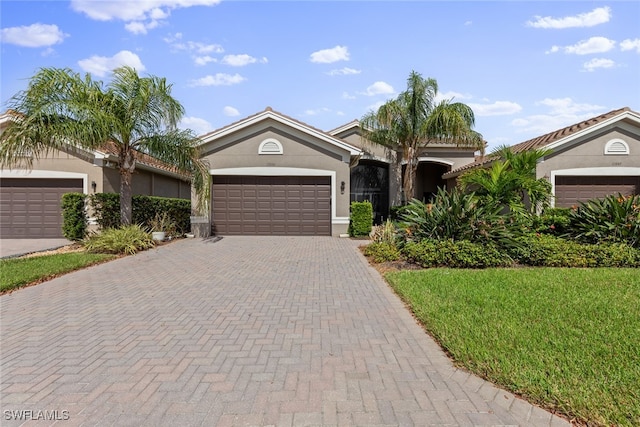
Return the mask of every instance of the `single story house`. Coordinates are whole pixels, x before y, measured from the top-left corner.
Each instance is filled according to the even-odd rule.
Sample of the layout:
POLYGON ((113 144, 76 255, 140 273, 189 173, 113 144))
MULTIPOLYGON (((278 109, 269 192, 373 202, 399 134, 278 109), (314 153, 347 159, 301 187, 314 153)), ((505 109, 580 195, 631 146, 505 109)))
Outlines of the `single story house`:
MULTIPOLYGON (((117 193, 120 187, 120 177, 117 167, 117 152, 115 146, 105 145, 102 149, 90 151, 71 146, 59 151, 52 151, 47 155, 33 161, 33 169, 0 169, 0 238, 57 238, 62 236, 61 195, 70 192, 80 192, 86 194, 106 192, 117 193)), ((137 153, 137 161, 132 190, 134 195, 148 195, 189 199, 191 195, 191 186, 189 178, 176 172, 174 168, 142 153, 137 153)), ((0 131, 5 127, 10 119, 9 114, 2 114, 0 118, 0 131)))
MULTIPOLYGON (((604 197, 612 194, 635 195, 640 194, 640 114, 627 107, 609 112, 523 142, 511 147, 514 153, 536 149, 545 149, 550 151, 538 164, 536 172, 537 178, 545 178, 551 182, 553 195, 552 204, 556 207, 570 207, 591 199, 604 197)), ((442 177, 449 189, 455 186, 457 178, 466 171, 480 167, 488 167, 495 161, 495 157, 488 156, 475 162, 447 171, 442 177)))
MULTIPOLYGON (((356 120, 333 130, 325 132, 267 107, 262 111, 200 137, 203 157, 211 167, 211 203, 208 211, 193 219, 202 225, 198 235, 218 234, 223 235, 340 235, 348 232, 350 201, 371 200, 378 222, 387 216, 390 204, 398 204, 401 187, 396 172, 403 165, 395 152, 369 143, 361 138, 360 123, 356 120)), ((446 182, 441 178, 444 173, 474 161, 474 149, 443 145, 430 146, 421 153, 416 190, 418 197, 427 197, 446 182)))

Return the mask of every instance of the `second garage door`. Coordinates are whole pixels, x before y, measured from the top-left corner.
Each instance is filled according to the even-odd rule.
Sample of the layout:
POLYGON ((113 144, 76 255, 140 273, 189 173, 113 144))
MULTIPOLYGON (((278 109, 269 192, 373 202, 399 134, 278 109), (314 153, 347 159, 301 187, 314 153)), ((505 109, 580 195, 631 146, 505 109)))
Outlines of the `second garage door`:
POLYGON ((331 188, 330 177, 282 176, 214 176, 212 188, 212 223, 214 233, 220 235, 331 235, 331 188))
POLYGON ((597 198, 603 198, 609 195, 620 193, 624 195, 640 194, 640 177, 636 176, 557 176, 555 187, 555 207, 570 207, 589 200, 597 198))
POLYGON ((62 230, 62 223, 61 196, 66 193, 83 191, 83 179, 31 178, 3 178, 0 182, 0 237, 5 238, 58 238, 63 237, 62 230))

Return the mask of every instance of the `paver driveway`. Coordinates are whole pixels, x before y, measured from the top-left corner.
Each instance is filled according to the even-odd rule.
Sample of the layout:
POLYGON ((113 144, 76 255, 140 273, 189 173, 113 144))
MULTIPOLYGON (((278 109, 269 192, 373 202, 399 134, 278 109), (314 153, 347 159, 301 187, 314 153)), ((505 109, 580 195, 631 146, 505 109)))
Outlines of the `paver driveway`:
POLYGON ((358 251, 356 241, 328 237, 228 237, 217 242, 189 239, 91 268, 1 297, 1 386, 2 426, 20 425, 14 418, 59 417, 58 425, 171 426, 283 425, 288 426, 319 425, 562 425, 566 422, 454 367, 358 251))

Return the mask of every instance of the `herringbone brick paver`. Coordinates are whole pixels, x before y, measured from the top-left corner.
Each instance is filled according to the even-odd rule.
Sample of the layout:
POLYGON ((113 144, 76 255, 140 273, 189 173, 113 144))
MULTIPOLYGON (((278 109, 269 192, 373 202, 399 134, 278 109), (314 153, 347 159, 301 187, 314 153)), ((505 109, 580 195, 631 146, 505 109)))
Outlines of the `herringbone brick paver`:
POLYGON ((0 397, 2 425, 169 426, 304 426, 493 425, 552 426, 569 424, 464 371, 456 369, 357 250, 358 241, 326 237, 227 237, 219 241, 188 239, 71 274, 0 297, 0 397))

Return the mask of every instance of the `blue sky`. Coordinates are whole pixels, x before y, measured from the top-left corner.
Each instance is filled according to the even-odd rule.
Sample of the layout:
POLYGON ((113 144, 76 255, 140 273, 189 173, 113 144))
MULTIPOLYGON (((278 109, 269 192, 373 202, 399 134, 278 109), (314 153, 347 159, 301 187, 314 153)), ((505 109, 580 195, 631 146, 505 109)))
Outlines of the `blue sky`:
POLYGON ((404 90, 411 69, 438 81, 440 97, 469 104, 476 114, 476 128, 492 147, 503 144, 511 145, 623 106, 640 111, 640 1, 518 1, 445 1, 306 1, 124 0, 20 1, 3 0, 0 4, 1 28, 1 98, 3 111, 10 97, 27 86, 28 79, 41 67, 68 67, 107 82, 110 70, 121 65, 134 66, 140 73, 166 77, 173 86, 173 94, 187 109, 182 125, 202 134, 263 110, 267 106, 322 130, 330 130, 359 117, 404 90))

